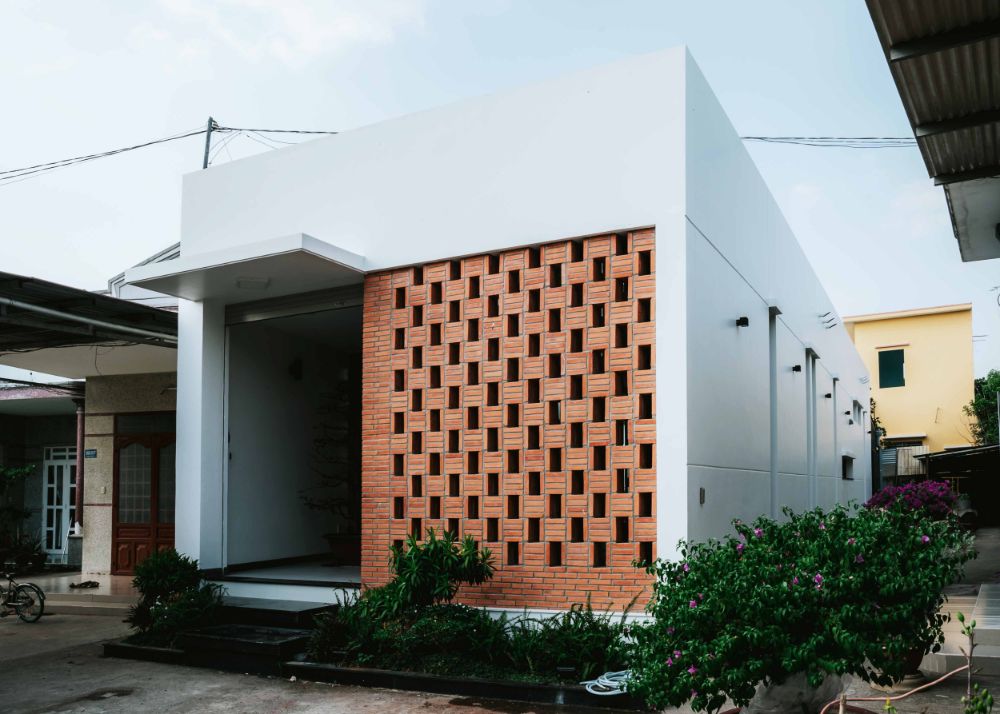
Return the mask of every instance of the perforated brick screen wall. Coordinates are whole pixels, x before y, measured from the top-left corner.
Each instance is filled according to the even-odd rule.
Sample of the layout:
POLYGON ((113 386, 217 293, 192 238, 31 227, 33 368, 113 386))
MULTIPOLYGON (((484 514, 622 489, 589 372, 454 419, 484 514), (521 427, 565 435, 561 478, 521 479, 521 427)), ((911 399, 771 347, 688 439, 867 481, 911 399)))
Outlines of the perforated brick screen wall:
POLYGON ((493 551, 497 572, 488 584, 460 589, 459 600, 470 604, 507 607, 565 607, 590 595, 595 608, 622 607, 638 594, 644 603, 648 576, 632 566, 633 560, 655 558, 655 231, 647 229, 505 251, 373 274, 366 277, 364 302, 363 513, 362 580, 372 586, 389 580, 388 548, 411 532, 424 534, 429 527, 469 535, 493 551))

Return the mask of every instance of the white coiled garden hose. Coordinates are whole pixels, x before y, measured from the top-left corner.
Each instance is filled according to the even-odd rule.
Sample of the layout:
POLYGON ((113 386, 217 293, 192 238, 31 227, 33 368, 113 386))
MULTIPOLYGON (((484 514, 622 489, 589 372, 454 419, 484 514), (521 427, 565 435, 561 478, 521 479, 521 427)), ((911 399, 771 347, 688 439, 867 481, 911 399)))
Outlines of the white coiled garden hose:
POLYGON ((602 696, 610 696, 624 694, 626 689, 626 685, 631 675, 630 669, 621 671, 607 672, 593 680, 580 682, 586 689, 591 694, 602 696))

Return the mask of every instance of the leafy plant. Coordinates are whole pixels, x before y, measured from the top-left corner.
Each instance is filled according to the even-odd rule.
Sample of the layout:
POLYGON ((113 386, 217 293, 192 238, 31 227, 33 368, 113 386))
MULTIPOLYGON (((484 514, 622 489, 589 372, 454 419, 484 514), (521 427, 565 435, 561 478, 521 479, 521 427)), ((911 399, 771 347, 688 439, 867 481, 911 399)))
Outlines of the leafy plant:
MULTIPOLYGON (((12 560, 19 568, 36 559, 31 557, 36 549, 27 547, 32 539, 21 531, 22 522, 30 515, 30 511, 24 508, 21 485, 34 471, 34 466, 14 467, 8 466, 4 467, 0 466, 0 564, 12 560)), ((38 543, 37 552, 43 554, 38 543)))
POLYGON ((897 505, 910 510, 920 510, 934 518, 943 518, 952 513, 957 498, 947 482, 939 481, 922 481, 918 482, 909 482, 898 486, 890 485, 883 488, 872 496, 865 505, 869 508, 888 508, 897 505))
POLYGON ((140 592, 140 600, 131 607, 125 621, 138 631, 131 640, 145 644, 171 645, 180 631, 209 623, 221 601, 221 586, 203 582, 197 561, 179 554, 173 549, 163 549, 152 554, 136 566, 132 585, 140 592))
POLYGON ((360 518, 360 505, 361 436, 358 424, 350 417, 358 407, 360 396, 360 380, 346 378, 356 370, 353 364, 349 366, 331 365, 331 373, 340 376, 319 395, 321 402, 317 410, 317 422, 313 428, 314 434, 309 466, 317 478, 314 486, 300 491, 300 496, 309 508, 330 513, 335 519, 335 533, 355 534, 359 532, 360 518))
POLYGON ((625 641, 628 628, 625 621, 630 605, 621 616, 593 612, 588 598, 587 603, 574 605, 567 611, 544 619, 521 618, 511 626, 510 658, 515 669, 548 678, 562 669, 570 679, 588 679, 608 671, 625 669, 627 655, 625 641))
POLYGON ((997 395, 1000 390, 1000 371, 993 369, 985 377, 976 379, 974 385, 974 398, 962 409, 966 416, 971 417, 970 429, 974 442, 980 446, 998 443, 998 428, 997 395))
POLYGON ((980 689, 978 684, 972 684, 972 669, 974 651, 976 647, 975 638, 976 620, 966 623, 964 613, 958 611, 957 618, 961 624, 961 630, 968 640, 967 648, 959 648, 967 662, 966 677, 967 690, 961 701, 964 707, 964 714, 990 714, 994 703, 993 698, 988 689, 980 689))
POLYGON ((388 614, 398 614, 406 608, 428 606, 438 603, 451 602, 461 584, 480 585, 491 578, 494 572, 491 552, 488 548, 478 549, 471 536, 465 536, 460 542, 452 532, 446 532, 439 538, 433 529, 428 529, 426 540, 422 544, 411 534, 403 547, 392 546, 389 566, 396 576, 386 587, 388 614))
POLYGON ((367 666, 463 676, 477 676, 548 682, 562 677, 574 680, 625 665, 625 617, 618 619, 592 611, 590 604, 573 606, 568 612, 541 619, 524 617, 513 623, 504 615, 494 617, 484 610, 450 603, 462 583, 481 584, 493 575, 492 556, 488 549, 479 550, 468 536, 460 542, 448 532, 440 538, 431 529, 424 544, 408 538, 405 549, 393 548, 390 561, 396 577, 384 586, 372 588, 342 604, 337 613, 320 619, 309 644, 309 657, 321 661, 340 661, 367 666))
POLYGON ((939 520, 895 502, 888 508, 813 510, 798 515, 786 510, 787 521, 780 523, 762 517, 751 525, 735 522, 737 535, 718 541, 680 544, 681 559, 675 562, 658 561, 647 569, 655 576, 654 593, 648 607, 652 622, 630 628, 635 642, 629 691, 644 698, 651 707, 678 706, 689 700, 696 711, 718 710, 728 697, 739 705, 749 704, 758 683, 776 684, 797 673, 805 673, 811 686, 818 686, 828 673, 851 673, 866 681, 886 684, 904 674, 908 652, 937 646, 943 639, 942 588, 959 578, 964 562, 974 556, 970 536, 961 530, 952 516, 939 520))

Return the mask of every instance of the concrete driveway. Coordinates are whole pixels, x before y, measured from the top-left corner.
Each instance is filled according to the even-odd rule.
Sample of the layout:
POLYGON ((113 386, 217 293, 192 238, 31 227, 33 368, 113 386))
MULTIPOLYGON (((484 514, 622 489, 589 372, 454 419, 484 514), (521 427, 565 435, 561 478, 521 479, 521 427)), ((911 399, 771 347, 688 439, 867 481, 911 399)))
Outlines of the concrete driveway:
POLYGON ((128 627, 111 617, 53 614, 32 625, 8 617, 0 620, 0 710, 6 714, 65 712, 81 713, 190 712, 285 712, 325 714, 383 712, 406 714, 416 712, 507 712, 516 714, 567 712, 566 708, 500 703, 494 701, 312 683, 102 657, 100 641, 125 635, 128 627))

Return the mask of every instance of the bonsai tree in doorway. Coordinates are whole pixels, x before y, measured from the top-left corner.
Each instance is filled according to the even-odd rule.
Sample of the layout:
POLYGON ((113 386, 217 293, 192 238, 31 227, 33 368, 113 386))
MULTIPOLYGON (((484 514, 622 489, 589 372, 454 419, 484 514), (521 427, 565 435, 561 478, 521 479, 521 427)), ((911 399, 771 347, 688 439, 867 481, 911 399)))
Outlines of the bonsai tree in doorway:
POLYGON ((360 408, 360 381, 351 378, 355 371, 346 365, 334 370, 335 378, 319 396, 312 443, 311 468, 317 479, 316 486, 300 491, 304 502, 311 508, 329 513, 333 519, 332 530, 325 534, 336 564, 355 564, 360 554, 360 427, 359 420, 352 418, 360 408))

